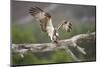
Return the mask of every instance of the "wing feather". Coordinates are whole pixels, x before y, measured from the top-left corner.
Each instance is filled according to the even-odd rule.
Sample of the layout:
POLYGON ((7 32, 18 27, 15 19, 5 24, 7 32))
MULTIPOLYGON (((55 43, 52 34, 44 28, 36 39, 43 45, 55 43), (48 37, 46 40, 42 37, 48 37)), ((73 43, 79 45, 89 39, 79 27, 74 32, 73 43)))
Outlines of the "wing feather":
POLYGON ((58 27, 58 31, 61 27, 68 32, 70 32, 72 29, 72 23, 68 21, 65 20, 64 19, 58 27))
POLYGON ((35 17, 39 22, 40 20, 40 25, 43 32, 46 32, 46 28, 47 24, 49 21, 49 19, 52 17, 47 13, 43 11, 43 10, 38 7, 32 7, 29 11, 29 12, 33 17, 34 15, 34 19, 35 17))
POLYGON ((68 32, 70 32, 72 30, 72 26, 71 22, 67 21, 65 21, 63 25, 63 29, 64 29, 68 32))

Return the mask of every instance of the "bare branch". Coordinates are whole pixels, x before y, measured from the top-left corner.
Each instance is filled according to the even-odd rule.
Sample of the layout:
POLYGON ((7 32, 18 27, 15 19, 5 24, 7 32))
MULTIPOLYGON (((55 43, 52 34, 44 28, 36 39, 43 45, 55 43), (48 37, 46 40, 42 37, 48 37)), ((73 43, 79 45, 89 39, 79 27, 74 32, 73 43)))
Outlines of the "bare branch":
POLYGON ((78 59, 71 50, 67 47, 66 46, 65 52, 71 56, 75 61, 82 61, 78 59))
POLYGON ((80 34, 72 37, 72 38, 67 39, 63 40, 60 40, 58 44, 54 43, 48 43, 34 44, 12 44, 12 52, 14 53, 18 53, 22 56, 20 57, 24 57, 23 53, 24 54, 27 54, 29 52, 35 53, 36 52, 40 52, 53 51, 59 49, 65 49, 66 52, 71 56, 72 56, 73 59, 77 61, 78 61, 80 60, 76 58, 76 57, 69 48, 69 46, 76 48, 79 52, 85 55, 87 53, 83 50, 85 49, 81 47, 76 44, 81 41, 82 43, 83 39, 88 40, 94 39, 95 41, 95 32, 92 33, 80 34))

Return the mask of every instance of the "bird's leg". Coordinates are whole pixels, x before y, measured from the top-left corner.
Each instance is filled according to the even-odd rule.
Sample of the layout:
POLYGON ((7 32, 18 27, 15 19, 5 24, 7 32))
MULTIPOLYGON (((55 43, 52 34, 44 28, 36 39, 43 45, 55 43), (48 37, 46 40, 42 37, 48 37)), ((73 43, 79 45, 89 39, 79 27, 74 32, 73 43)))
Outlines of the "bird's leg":
POLYGON ((56 28, 54 30, 52 40, 53 38, 53 43, 57 44, 56 45, 56 46, 60 46, 59 43, 59 39, 60 41, 59 35, 56 28))

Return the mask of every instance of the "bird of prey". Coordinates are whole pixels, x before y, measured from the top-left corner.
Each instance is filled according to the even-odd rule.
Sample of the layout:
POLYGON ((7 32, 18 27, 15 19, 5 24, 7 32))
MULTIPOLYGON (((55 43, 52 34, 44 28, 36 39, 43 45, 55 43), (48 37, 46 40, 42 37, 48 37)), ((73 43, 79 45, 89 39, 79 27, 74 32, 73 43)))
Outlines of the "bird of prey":
POLYGON ((64 20, 62 21, 60 25, 56 28, 55 29, 52 23, 52 19, 51 15, 38 7, 32 7, 32 9, 31 7, 29 11, 30 15, 31 15, 38 21, 40 22, 41 29, 43 32, 47 32, 49 37, 50 37, 51 41, 57 43, 58 43, 59 37, 58 30, 62 27, 64 29, 68 32, 70 32, 72 28, 72 26, 71 22, 64 20))

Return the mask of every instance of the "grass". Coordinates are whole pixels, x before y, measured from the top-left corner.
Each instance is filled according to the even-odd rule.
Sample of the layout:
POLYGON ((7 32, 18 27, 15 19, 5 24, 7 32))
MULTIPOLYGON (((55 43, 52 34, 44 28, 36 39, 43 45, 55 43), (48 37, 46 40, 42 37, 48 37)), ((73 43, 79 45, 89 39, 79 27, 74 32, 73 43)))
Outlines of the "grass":
MULTIPOLYGON (((12 25, 12 43, 39 43, 50 42, 50 38, 48 37, 47 33, 42 32, 39 26, 36 25, 32 23, 31 24, 23 25, 12 25)), ((95 30, 95 24, 93 23, 80 23, 82 24, 73 25, 72 30, 71 32, 67 32, 63 30, 60 30, 59 34, 61 39, 64 39, 69 38, 73 36, 78 34, 90 32, 94 32, 95 30)))

